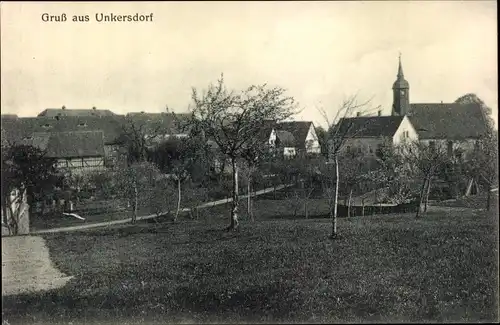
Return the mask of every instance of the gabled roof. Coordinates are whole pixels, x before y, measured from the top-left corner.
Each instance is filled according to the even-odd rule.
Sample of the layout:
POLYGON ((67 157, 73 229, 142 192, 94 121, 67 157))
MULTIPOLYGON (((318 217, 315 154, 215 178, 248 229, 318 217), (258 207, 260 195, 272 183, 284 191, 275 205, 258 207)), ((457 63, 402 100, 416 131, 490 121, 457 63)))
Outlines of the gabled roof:
POLYGON ((47 150, 49 142, 51 135, 50 133, 45 133, 39 132, 41 133, 35 133, 30 136, 26 137, 25 138, 21 140, 21 144, 33 146, 40 149, 44 151, 47 150))
POLYGON ((312 121, 290 121, 288 122, 278 122, 275 126, 276 131, 286 131, 292 134, 295 139, 295 141, 297 148, 304 149, 306 145, 306 138, 309 130, 312 124, 312 121))
POLYGON ((446 139, 455 140, 474 139, 478 138, 487 131, 487 127, 486 120, 479 104, 473 103, 468 104, 446 103, 416 103, 410 105, 410 109, 408 116, 415 128, 418 134, 420 139, 446 139))
POLYGON ((339 128, 337 134, 352 138, 375 137, 393 137, 404 118, 403 116, 371 116, 369 117, 362 117, 342 118, 336 126, 339 128))
POLYGON ((12 141, 16 142, 28 137, 37 132, 59 132, 82 131, 103 131, 104 135, 104 140, 106 144, 112 144, 116 142, 123 129, 124 116, 116 115, 114 116, 101 116, 103 117, 87 116, 82 117, 74 116, 63 116, 54 118, 48 117, 33 117, 13 119, 1 119, 2 134, 5 134, 7 138, 6 141, 12 141))
POLYGON ((75 132, 53 132, 49 133, 45 132, 39 133, 34 133, 33 135, 22 140, 21 144, 31 145, 37 147, 42 150, 46 151, 48 157, 59 158, 92 157, 100 157, 104 156, 104 150, 103 131, 77 131, 75 132))
POLYGON ((164 133, 171 134, 176 134, 180 133, 187 132, 186 130, 182 131, 182 126, 178 124, 181 123, 190 117, 190 114, 180 113, 175 114, 162 112, 162 113, 131 112, 126 115, 126 120, 131 122, 142 127, 151 132, 156 130, 160 130, 164 133))
POLYGON ((112 116, 117 115, 109 110, 103 110, 94 108, 88 109, 78 109, 56 108, 49 108, 44 110, 37 115, 40 117, 44 116, 44 117, 67 116, 76 116, 80 117, 93 116, 112 116))
POLYGON ((276 135, 277 139, 276 140, 276 145, 279 147, 296 147, 297 145, 295 138, 291 132, 282 130, 278 130, 277 132, 276 130, 276 135))

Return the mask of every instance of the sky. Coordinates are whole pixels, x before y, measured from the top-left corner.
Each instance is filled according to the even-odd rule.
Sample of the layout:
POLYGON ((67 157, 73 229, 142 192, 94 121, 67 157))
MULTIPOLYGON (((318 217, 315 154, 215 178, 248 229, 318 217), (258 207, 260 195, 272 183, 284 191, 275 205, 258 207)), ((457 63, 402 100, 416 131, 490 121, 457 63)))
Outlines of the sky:
POLYGON ((253 84, 264 84, 282 87, 297 100, 302 110, 295 119, 309 120, 321 125, 326 124, 318 109, 326 110, 331 119, 344 99, 355 94, 360 102, 371 99, 370 108, 379 106, 384 114, 390 114, 392 102, 392 84, 396 78, 399 52, 401 54, 405 78, 410 82, 410 102, 450 102, 467 93, 476 93, 493 111, 493 118, 498 126, 497 22, 495 1, 395 1, 297 2, 106 2, 99 3, 39 2, 1 2, 1 113, 35 116, 45 108, 89 108, 108 109, 120 114, 134 111, 163 112, 167 104, 175 112, 187 112, 193 87, 202 90, 224 73, 225 84, 229 89, 241 90, 253 84), (95 20, 95 13, 132 15, 153 13, 153 22, 124 22, 100 23, 95 20), (68 22, 44 22, 41 17, 45 13, 52 15, 66 14, 68 22), (90 22, 71 22, 72 15, 89 15, 90 22))

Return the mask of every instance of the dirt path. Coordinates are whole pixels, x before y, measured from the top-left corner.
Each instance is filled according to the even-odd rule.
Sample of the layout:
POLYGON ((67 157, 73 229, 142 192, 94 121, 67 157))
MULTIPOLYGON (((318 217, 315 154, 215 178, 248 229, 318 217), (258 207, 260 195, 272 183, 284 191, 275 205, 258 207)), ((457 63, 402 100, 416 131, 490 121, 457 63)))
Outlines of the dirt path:
POLYGON ((71 278, 60 272, 54 267, 50 259, 48 249, 43 238, 34 236, 16 236, 14 237, 2 237, 2 296, 39 291, 43 291, 64 286, 71 278))
MULTIPOLYGON (((131 218, 126 218, 126 219, 104 222, 95 223, 73 226, 41 230, 31 232, 31 234, 36 234, 53 233, 74 231, 94 228, 114 225, 123 224, 131 222, 131 218)), ((202 204, 196 207, 200 209, 220 205, 232 202, 232 198, 223 199, 202 204)), ((257 196, 274 191, 275 190, 280 190, 286 187, 290 187, 292 185, 281 185, 274 188, 270 188, 264 189, 256 192, 251 196, 257 196)), ((136 220, 144 220, 156 218, 159 215, 155 214, 143 216, 138 216, 136 220)), ((190 210, 189 208, 185 208, 180 211, 182 212, 186 212, 190 210)), ((241 198, 245 198, 249 195, 242 195, 241 198)))

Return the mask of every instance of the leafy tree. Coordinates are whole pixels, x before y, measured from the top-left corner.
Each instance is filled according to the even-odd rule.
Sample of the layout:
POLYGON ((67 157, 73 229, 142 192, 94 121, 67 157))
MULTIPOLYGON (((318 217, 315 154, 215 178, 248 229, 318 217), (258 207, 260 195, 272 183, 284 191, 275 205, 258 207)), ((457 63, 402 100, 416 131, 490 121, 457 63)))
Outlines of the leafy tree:
POLYGON ((462 104, 469 104, 474 103, 479 105, 482 111, 488 129, 493 129, 494 125, 494 121, 491 117, 492 113, 492 109, 484 103, 484 101, 479 98, 476 94, 472 93, 468 93, 456 99, 455 103, 462 104))
POLYGON ((174 217, 174 222, 176 222, 180 211, 182 192, 182 183, 186 180, 197 170, 199 159, 202 152, 202 146, 205 145, 195 138, 175 138, 162 142, 157 148, 152 151, 151 156, 152 161, 158 166, 161 171, 172 176, 176 183, 177 187, 177 196, 178 196, 176 213, 174 217))
POLYGON ((284 96, 285 90, 279 87, 269 88, 265 85, 257 86, 251 86, 240 92, 228 91, 224 85, 223 75, 216 85, 210 84, 207 90, 200 94, 195 88, 192 93, 193 106, 191 108, 191 115, 190 124, 198 130, 203 130, 206 138, 213 141, 221 154, 230 161, 232 172, 232 196, 231 221, 228 230, 237 229, 239 224, 237 215, 239 199, 238 188, 238 160, 242 158, 246 152, 254 152, 257 147, 261 146, 261 133, 264 129, 263 120, 281 121, 288 118, 295 113, 295 106, 293 98, 284 96))
POLYGON ((487 190, 488 196, 486 207, 489 211, 491 207, 491 193, 494 188, 498 186, 498 132, 494 130, 490 129, 488 133, 479 139, 470 157, 466 162, 467 163, 466 170, 467 174, 478 179, 480 183, 484 184, 487 190))
POLYGON ((323 128, 324 127, 318 126, 316 128, 316 132, 321 149, 321 153, 326 157, 328 156, 328 131, 323 128))
POLYGON ((389 143, 384 143, 379 149, 376 159, 375 168, 364 175, 365 179, 372 182, 378 188, 387 189, 387 197, 393 204, 401 204, 407 202, 416 196, 415 189, 413 185, 415 174, 414 175, 413 161, 408 160, 403 151, 405 147, 395 146, 389 143))
MULTIPOLYGON (((11 209, 13 204, 19 204, 26 199, 29 206, 30 215, 33 215, 33 206, 36 198, 44 197, 44 193, 48 191, 52 191, 56 188, 61 186, 63 177, 56 169, 56 160, 45 155, 44 151, 32 146, 26 145, 6 145, 2 147, 2 171, 1 175, 2 181, 1 187, 2 191, 2 206, 4 214, 7 215, 7 209, 11 209), (16 193, 15 197, 11 199, 11 193, 16 193)), ((19 219, 21 211, 14 213, 10 210, 11 219, 8 225, 10 231, 13 235, 18 234, 19 219)))

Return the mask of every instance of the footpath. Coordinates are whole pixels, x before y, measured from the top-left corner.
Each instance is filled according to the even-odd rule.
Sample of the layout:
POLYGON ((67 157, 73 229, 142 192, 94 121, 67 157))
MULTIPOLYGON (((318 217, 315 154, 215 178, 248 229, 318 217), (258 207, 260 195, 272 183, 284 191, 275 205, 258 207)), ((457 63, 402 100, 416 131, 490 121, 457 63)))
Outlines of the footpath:
MULTIPOLYGON (((54 233, 75 231, 115 225, 122 224, 130 223, 132 219, 130 218, 126 218, 124 219, 104 222, 92 223, 88 224, 56 228, 40 230, 30 232, 30 235, 34 235, 50 233, 54 233)), ((205 203, 198 206, 197 208, 200 209, 226 204, 232 202, 232 197, 205 203)), ((251 195, 252 197, 257 196, 271 192, 275 190, 280 190, 284 188, 292 186, 291 183, 287 185, 282 185, 257 191, 251 195)), ((136 220, 145 220, 157 218, 159 215, 167 213, 167 211, 159 214, 153 214, 142 216, 138 216, 136 220)), ((180 210, 183 212, 188 212, 191 210, 189 208, 185 208, 180 210)), ((241 198, 247 198, 249 195, 242 195, 241 198)))

